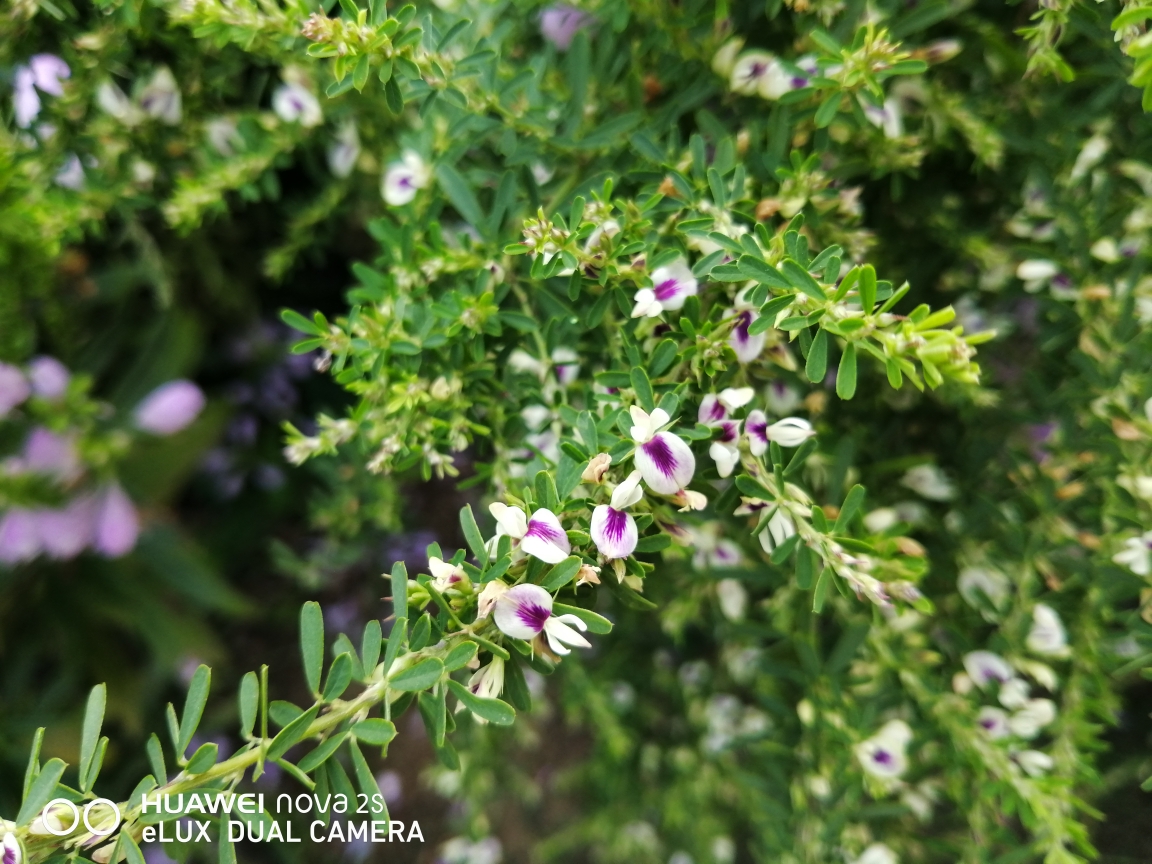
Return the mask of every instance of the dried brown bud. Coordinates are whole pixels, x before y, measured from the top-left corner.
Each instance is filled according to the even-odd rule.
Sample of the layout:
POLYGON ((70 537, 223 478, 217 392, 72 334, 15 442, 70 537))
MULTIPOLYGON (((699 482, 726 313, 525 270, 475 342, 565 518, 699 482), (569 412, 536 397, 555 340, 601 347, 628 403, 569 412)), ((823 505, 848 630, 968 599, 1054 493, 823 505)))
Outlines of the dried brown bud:
POLYGON ((598 484, 603 482, 603 479, 608 470, 612 460, 610 454, 604 453, 599 453, 592 458, 582 473, 581 478, 583 481, 598 484))

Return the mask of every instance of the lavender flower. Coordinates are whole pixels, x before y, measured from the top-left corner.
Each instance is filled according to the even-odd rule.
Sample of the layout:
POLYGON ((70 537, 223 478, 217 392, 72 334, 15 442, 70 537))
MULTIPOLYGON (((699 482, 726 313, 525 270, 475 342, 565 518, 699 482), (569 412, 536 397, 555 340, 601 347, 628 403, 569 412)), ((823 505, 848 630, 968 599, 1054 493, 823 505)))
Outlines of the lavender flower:
POLYGON ((180 431, 192 423, 204 408, 205 398, 199 387, 187 380, 179 379, 163 384, 147 395, 135 409, 134 418, 137 427, 153 434, 163 436, 170 435, 180 431))
POLYGON ((506 505, 497 501, 488 508, 498 524, 496 537, 506 535, 518 542, 518 547, 525 553, 551 564, 559 563, 571 553, 571 546, 566 534, 555 514, 544 508, 536 510, 529 519, 520 508, 506 505))
POLYGON ((386 203, 392 206, 404 206, 413 200, 418 190, 426 187, 431 179, 430 170, 422 158, 415 151, 405 150, 400 161, 391 163, 388 167, 382 180, 381 193, 386 203))
POLYGON ((281 84, 273 94, 272 101, 273 110, 281 120, 291 123, 297 123, 306 128, 318 126, 322 121, 322 111, 316 98, 308 89, 296 82, 281 84))
POLYGON ((23 372, 18 368, 10 364, 0 363, 0 419, 4 418, 11 410, 24 402, 31 393, 31 388, 23 372))
POLYGON ((684 259, 678 259, 670 264, 656 269, 651 273, 652 287, 638 290, 634 297, 634 306, 630 317, 656 317, 666 310, 677 310, 681 308, 688 297, 696 294, 698 289, 697 281, 684 259))
POLYGON ((590 26, 596 20, 593 16, 573 6, 566 4, 556 4, 546 8, 540 15, 540 27, 542 36, 560 51, 567 51, 578 32, 590 26))
POLYGON ((118 484, 113 483, 103 489, 97 500, 93 544, 96 551, 103 556, 112 558, 124 556, 134 548, 139 532, 139 519, 134 505, 118 484))
POLYGON ((900 777, 907 768, 905 749, 913 736, 910 727, 903 720, 890 720, 874 736, 857 744, 855 750, 857 757, 865 771, 875 777, 885 780, 892 780, 900 777))
POLYGON ((176 126, 180 123, 182 115, 182 99, 178 85, 171 71, 165 66, 160 66, 139 95, 139 104, 146 114, 168 125, 176 126))
POLYGON ((45 355, 34 359, 28 366, 28 377, 31 383, 32 392, 39 397, 50 400, 57 400, 64 395, 71 377, 67 368, 57 359, 45 355))
POLYGON ((677 436, 667 431, 659 431, 671 422, 667 412, 657 407, 650 415, 637 406, 631 406, 630 413, 634 424, 629 432, 637 446, 634 458, 635 464, 646 484, 655 492, 671 495, 686 487, 691 481, 695 471, 695 457, 687 444, 677 436))
POLYGON ((28 65, 17 67, 14 74, 13 99, 16 123, 21 128, 27 128, 38 115, 41 109, 41 103, 37 90, 53 96, 63 95, 62 80, 69 78, 71 73, 68 64, 57 56, 49 54, 37 54, 30 58, 28 65))
POLYGON ((34 514, 30 511, 20 508, 12 508, 0 520, 0 562, 11 565, 31 560, 41 551, 39 526, 34 514))

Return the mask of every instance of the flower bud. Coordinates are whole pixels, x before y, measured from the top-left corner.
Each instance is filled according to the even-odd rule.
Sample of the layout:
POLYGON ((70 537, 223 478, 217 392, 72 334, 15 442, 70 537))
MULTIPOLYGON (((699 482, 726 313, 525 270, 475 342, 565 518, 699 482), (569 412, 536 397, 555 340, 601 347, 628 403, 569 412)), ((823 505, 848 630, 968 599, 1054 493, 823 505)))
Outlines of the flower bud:
POLYGON ((599 453, 592 458, 582 473, 581 478, 583 481, 598 484, 603 482, 603 479, 612 461, 610 454, 606 453, 599 453))
POLYGON ((151 392, 136 408, 134 414, 135 423, 138 428, 156 435, 164 436, 173 434, 182 430, 192 423, 205 406, 205 396, 198 386, 187 380, 174 380, 162 385, 151 392))

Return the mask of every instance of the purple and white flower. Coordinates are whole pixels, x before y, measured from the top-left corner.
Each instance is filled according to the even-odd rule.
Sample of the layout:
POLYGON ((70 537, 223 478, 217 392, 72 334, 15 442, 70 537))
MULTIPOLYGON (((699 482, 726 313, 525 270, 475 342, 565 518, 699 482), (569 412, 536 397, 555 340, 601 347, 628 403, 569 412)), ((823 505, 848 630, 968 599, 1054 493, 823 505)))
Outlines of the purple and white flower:
POLYGON ((1003 684, 1014 678, 1014 672, 1010 664, 1000 656, 990 651, 979 650, 966 654, 963 659, 965 669, 971 680, 982 689, 992 682, 1003 684))
POLYGON ((725 420, 716 425, 721 430, 720 435, 711 442, 709 450, 709 455, 715 462, 719 476, 723 478, 729 477, 740 460, 740 453, 739 449, 741 420, 725 420))
POLYGON ((652 288, 643 288, 636 292, 631 317, 657 317, 666 310, 679 310, 689 296, 697 295, 698 282, 685 261, 681 258, 665 266, 656 268, 651 274, 652 288))
POLYGON ((571 552, 570 542, 556 515, 544 508, 537 509, 529 519, 519 507, 511 507, 500 502, 494 502, 488 509, 497 522, 497 538, 502 535, 508 535, 523 552, 551 564, 556 564, 568 557, 571 552))
POLYGON ((1015 677, 1002 683, 999 689, 998 699, 1005 708, 1012 709, 1020 708, 1028 702, 1030 691, 1030 685, 1022 679, 1015 677))
POLYGON ((769 85, 769 77, 777 74, 778 62, 772 54, 763 51, 751 50, 740 55, 732 66, 730 80, 731 91, 746 95, 764 95, 769 85))
POLYGON ((995 741, 1011 735, 1008 725, 1008 714, 1003 710, 993 706, 984 706, 977 715, 977 724, 984 734, 995 741))
POLYGON ((762 547, 766 553, 770 553, 779 546, 796 534, 796 527, 793 521, 782 508, 778 508, 769 520, 767 526, 759 533, 759 539, 762 547))
POLYGON ((735 316, 736 320, 728 339, 729 344, 741 364, 749 364, 756 360, 762 352, 766 342, 767 336, 766 332, 751 334, 749 329, 753 322, 758 319, 759 313, 750 307, 739 304, 731 311, 735 316))
POLYGON ((540 586, 525 583, 512 587, 497 600, 494 615, 497 626, 504 634, 512 638, 528 641, 543 633, 552 652, 562 656, 570 653, 570 647, 591 647, 590 643, 577 631, 586 631, 587 625, 575 615, 565 614, 557 616, 552 613, 553 599, 549 593, 540 586))
POLYGON ((86 180, 83 164, 76 153, 68 153, 65 158, 64 163, 53 177, 53 182, 60 187, 74 191, 79 191, 84 188, 86 180))
POLYGON ((147 115, 167 125, 174 126, 180 123, 182 116, 182 99, 179 87, 170 69, 162 65, 155 72, 139 94, 139 105, 147 115))
POLYGON ((32 392, 30 384, 24 374, 18 367, 4 363, 0 363, 0 419, 4 418, 11 410, 26 401, 32 392))
POLYGON ((567 51, 578 32, 590 26, 596 20, 592 15, 571 5, 560 3, 548 7, 540 14, 540 28, 543 38, 561 51, 567 51))
POLYGON ((1054 760, 1047 754, 1033 749, 1011 754, 1013 759, 1025 773, 1032 777, 1041 777, 1054 767, 1054 760))
POLYGON ((865 102, 863 109, 866 119, 873 125, 881 129, 887 139, 898 139, 903 133, 903 123, 902 112, 898 101, 893 98, 888 98, 881 107, 865 102))
POLYGON ((32 511, 20 508, 9 509, 0 522, 0 563, 12 565, 24 562, 36 557, 42 551, 38 521, 32 511))
POLYGON ((31 57, 27 65, 17 67, 14 74, 13 97, 16 123, 21 128, 27 128, 39 113, 41 109, 41 102, 37 90, 50 95, 59 96, 63 95, 62 81, 70 77, 71 71, 66 62, 55 55, 43 53, 31 57))
POLYGON ((431 180, 431 172, 422 158, 415 151, 407 150, 403 152, 400 160, 389 164, 382 179, 381 193, 386 203, 392 206, 403 206, 409 203, 415 198, 417 191, 426 187, 431 180))
POLYGON ((768 450, 770 442, 775 441, 783 447, 794 448, 816 434, 809 422, 801 418, 793 417, 784 418, 771 424, 768 423, 766 415, 761 410, 755 410, 749 413, 745 427, 751 453, 757 456, 763 455, 768 450))
POLYGON ((272 109, 283 122, 298 123, 303 127, 310 128, 320 125, 323 119, 321 107, 313 93, 298 82, 285 82, 277 88, 272 97, 272 109))
MULTIPOLYGON (((468 682, 468 689, 472 694, 485 699, 494 699, 499 697, 503 689, 505 668, 503 659, 498 656, 493 656, 489 664, 473 673, 468 682)), ((476 717, 479 722, 486 722, 482 718, 476 717)))
POLYGON ((435 589, 442 593, 458 583, 467 579, 462 567, 445 561, 438 557, 430 556, 428 560, 429 572, 432 577, 432 584, 435 589))
POLYGON ((335 139, 328 149, 327 158, 329 168, 333 175, 339 178, 346 178, 352 171, 361 153, 361 146, 357 127, 354 121, 348 120, 341 124, 337 131, 335 139))
POLYGON ((1148 576, 1152 569, 1152 530, 1139 537, 1133 537, 1126 540, 1123 549, 1112 557, 1112 562, 1128 567, 1138 576, 1148 576))
POLYGON ((1066 632, 1058 613, 1046 604, 1038 603, 1033 610, 1033 624, 1026 641, 1027 648, 1035 653, 1050 656, 1064 656, 1068 653, 1066 632))
POLYGON ((552 351, 550 356, 553 364, 554 373, 559 384, 563 386, 567 386, 575 382, 579 378, 580 369, 579 356, 575 350, 567 347, 558 347, 552 351))
POLYGON ((143 120, 144 114, 119 86, 110 80, 106 80, 97 87, 96 96, 97 105, 107 114, 128 126, 135 126, 143 120))
POLYGON ((57 400, 65 394, 71 376, 67 368, 57 359, 46 356, 34 358, 28 365, 28 378, 31 384, 32 393, 41 398, 49 400, 57 400))
POLYGON ((657 493, 671 495, 686 487, 691 481, 695 471, 695 457, 687 444, 677 436, 669 432, 660 430, 671 422, 668 413, 658 407, 650 415, 638 406, 631 406, 630 413, 634 424, 629 432, 637 446, 634 457, 635 465, 648 487, 657 493))
POLYGON ((0 850, 0 864, 22 864, 23 859, 21 846, 14 831, 8 831, 5 835, 0 850))
POLYGON ((722 569, 740 566, 744 561, 743 552, 737 544, 721 535, 722 525, 717 522, 708 522, 698 526, 686 526, 687 545, 695 550, 693 556, 693 566, 700 570, 722 569))
POLYGON ((593 511, 590 531, 592 539, 601 555, 607 560, 628 558, 634 551, 638 541, 638 530, 634 519, 627 509, 642 499, 643 493, 640 487, 641 474, 638 470, 633 472, 613 490, 610 504, 599 505, 593 511))
POLYGON ((885 780, 893 780, 900 777, 907 768, 907 760, 905 750, 912 737, 912 732, 908 724, 901 720, 890 720, 873 736, 856 745, 855 754, 865 771, 875 777, 885 780))
POLYGON ((134 422, 137 427, 154 435, 165 436, 177 433, 192 423, 204 408, 206 400, 200 388, 190 381, 179 379, 165 383, 152 391, 137 405, 134 413, 134 422))
POLYGON ((777 415, 787 416, 802 404, 802 400, 798 391, 781 380, 777 379, 769 384, 765 394, 765 401, 771 412, 777 415))

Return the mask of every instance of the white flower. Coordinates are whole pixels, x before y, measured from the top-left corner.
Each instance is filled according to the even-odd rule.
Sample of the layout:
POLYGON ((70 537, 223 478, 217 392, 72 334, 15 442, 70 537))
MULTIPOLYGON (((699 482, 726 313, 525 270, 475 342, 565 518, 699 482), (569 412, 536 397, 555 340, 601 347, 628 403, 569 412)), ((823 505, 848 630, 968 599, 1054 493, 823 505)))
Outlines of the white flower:
POLYGON ((958 590, 965 601, 974 608, 981 609, 989 603, 996 609, 1000 609, 1008 597, 1009 587, 1008 577, 996 570, 979 567, 967 567, 962 570, 957 581, 958 590))
POLYGON ((772 516, 764 530, 760 532, 759 538, 761 545, 765 552, 770 553, 777 547, 796 534, 796 528, 792 519, 780 507, 772 516))
POLYGON ((429 560, 429 571, 433 578, 432 583, 434 588, 440 592, 444 592, 455 584, 467 578, 461 566, 444 561, 438 557, 432 556, 429 560))
POLYGON ((160 66, 139 94, 139 105, 147 115, 169 125, 178 125, 182 117, 182 100, 180 90, 172 73, 168 67, 160 66))
POLYGON ((745 426, 751 453, 756 456, 763 455, 768 449, 770 442, 775 441, 783 447, 794 448, 816 434, 809 422, 801 418, 788 417, 768 425, 766 414, 759 410, 755 410, 749 413, 745 426))
POLYGON ((740 421, 727 420, 715 425, 722 430, 720 437, 713 440, 710 446, 709 454, 716 464, 719 476, 723 478, 729 477, 740 460, 739 442, 740 438, 740 421))
POLYGON ((947 501, 955 497, 956 493, 955 487, 952 483, 936 465, 924 464, 915 467, 906 472, 900 483, 927 499, 935 501, 947 501))
POLYGON ((861 855, 852 862, 852 864, 898 864, 899 859, 895 852, 889 848, 886 844, 880 843, 873 843, 867 847, 861 855))
POLYGON ((738 57, 731 67, 730 87, 732 91, 747 95, 758 95, 763 84, 773 66, 777 63, 776 58, 767 52, 757 51, 748 51, 738 57))
POLYGON ((788 415, 800 405, 802 401, 800 394, 793 388, 782 381, 776 380, 769 384, 765 394, 766 403, 771 412, 777 415, 788 415))
POLYGON ((905 749, 912 737, 912 730, 903 720, 890 720, 872 737, 856 745, 855 754, 866 772, 881 779, 894 779, 900 777, 907 768, 905 749))
POLYGON ((506 505, 495 501, 488 509, 497 521, 497 538, 504 534, 519 542, 519 548, 524 552, 548 563, 555 564, 565 559, 571 552, 570 542, 556 515, 544 508, 536 510, 529 519, 520 508, 506 505))
POLYGON ((863 518, 864 525, 869 532, 876 534, 882 533, 900 522, 899 516, 894 508, 885 507, 883 508, 878 508, 867 513, 863 518))
POLYGON ((1017 267, 1016 276, 1025 283, 1025 290, 1035 294, 1046 282, 1054 277, 1060 272, 1058 266, 1052 261, 1045 259, 1030 259, 1021 262, 1017 267))
POLYGON ((540 586, 525 583, 510 588, 497 601, 494 615, 497 626, 505 634, 515 639, 530 640, 543 632, 553 653, 560 655, 570 654, 569 646, 591 647, 589 642, 576 631, 586 631, 587 625, 575 615, 567 614, 556 616, 552 614, 553 598, 540 586))
POLYGON ((717 595, 721 611, 725 617, 734 622, 744 619, 748 599, 746 591, 742 583, 737 580, 728 578, 719 580, 716 585, 717 595))
POLYGON ((677 436, 669 432, 659 430, 670 423, 669 415, 663 409, 657 408, 650 415, 637 406, 631 406, 630 413, 634 424, 629 432, 637 446, 634 457, 635 464, 646 484, 655 492, 671 495, 686 487, 691 481, 695 471, 695 457, 687 444, 677 436))
POLYGON ((981 709, 977 717, 977 723, 981 730, 993 740, 1004 738, 1010 734, 1008 726, 1008 715, 1004 710, 991 706, 986 706, 981 709))
POLYGON ((563 386, 567 386, 573 383, 578 379, 580 370, 579 356, 575 350, 567 347, 558 347, 552 351, 550 356, 558 383, 563 386))
POLYGON ((98 86, 96 93, 96 101, 100 108, 114 118, 128 126, 137 125, 145 116, 138 106, 114 83, 110 81, 105 81, 98 86))
POLYGON ((1138 576, 1148 576, 1152 570, 1152 531, 1144 533, 1141 537, 1133 537, 1125 541, 1125 548, 1111 558, 1113 562, 1129 567, 1138 576))
POLYGON ((1029 739, 1035 738, 1042 729, 1054 721, 1056 716, 1055 703, 1048 699, 1029 699, 1023 708, 1012 715, 1007 722, 1012 733, 1022 738, 1029 739))
POLYGON ((1054 763, 1053 759, 1043 752, 1034 750, 1027 750, 1013 754, 1013 758, 1026 774, 1032 777, 1042 776, 1053 767, 1054 763))
POLYGON ((677 310, 682 308, 687 297, 695 295, 698 289, 698 283, 684 259, 677 259, 670 264, 656 269, 651 275, 653 287, 640 289, 634 296, 634 307, 630 317, 656 317, 666 310, 677 310))
POLYGON ((638 531, 634 518, 625 510, 642 499, 643 492, 639 485, 641 478, 640 472, 636 469, 613 492, 610 504, 596 506, 592 514, 590 531, 592 539, 601 555, 608 560, 626 558, 632 554, 638 542, 638 531))
POLYGON ((688 546, 694 549, 693 566, 701 570, 720 569, 738 566, 743 562, 744 558, 740 547, 732 541, 720 536, 721 524, 716 522, 709 522, 699 526, 687 526, 688 546))
POLYGON ((234 155, 238 147, 242 147, 244 142, 235 121, 226 117, 217 117, 205 123, 205 135, 211 147, 222 156, 228 157, 234 155))
POLYGON ((999 702, 1006 708, 1013 709, 1023 707, 1028 701, 1030 687, 1027 682, 1019 678, 1013 678, 1001 684, 998 695, 999 702))
POLYGON ((866 119, 875 126, 883 130, 885 137, 889 139, 899 138, 903 133, 902 113, 898 101, 893 98, 888 98, 881 107, 865 104, 863 109, 866 119))
POLYGON ((272 97, 272 108, 280 119, 286 122, 296 122, 307 129, 317 126, 322 122, 322 112, 316 97, 307 89, 297 82, 290 82, 279 85, 272 97))
POLYGON ((1035 653, 1043 655, 1060 656, 1068 653, 1066 632, 1059 616, 1052 608, 1044 604, 1037 604, 1033 610, 1033 624, 1026 641, 1027 647, 1035 653))
POLYGON ((402 206, 411 202, 419 189, 426 188, 431 178, 431 172, 421 157, 413 151, 407 150, 402 153, 401 160, 390 164, 383 177, 381 191, 384 200, 391 206, 402 206))
POLYGON ((486 666, 476 671, 469 679, 468 688, 473 694, 481 698, 494 699, 499 697, 503 689, 505 668, 503 658, 493 655, 491 662, 486 666))
POLYGON ((712 60, 711 65, 714 72, 723 77, 730 77, 735 66, 737 56, 744 43, 744 39, 736 37, 729 40, 717 51, 712 60))
POLYGON ((478 597, 477 618, 482 619, 487 617, 495 606, 498 599, 508 590, 508 586, 503 582, 497 579, 485 584, 478 597))
POLYGON ((66 158, 64 164, 53 177, 55 183, 63 188, 78 191, 84 187, 86 178, 80 158, 74 153, 69 153, 66 158))
POLYGON ((980 650, 968 653, 964 656, 963 661, 966 671, 974 683, 981 688, 994 681, 1002 684, 1012 679, 1014 675, 1012 667, 1000 656, 992 652, 980 650))
POLYGON ((341 124, 337 131, 335 139, 327 151, 327 157, 329 168, 333 175, 339 178, 344 178, 350 175, 361 152, 361 147, 357 127, 354 121, 348 120, 341 124))

